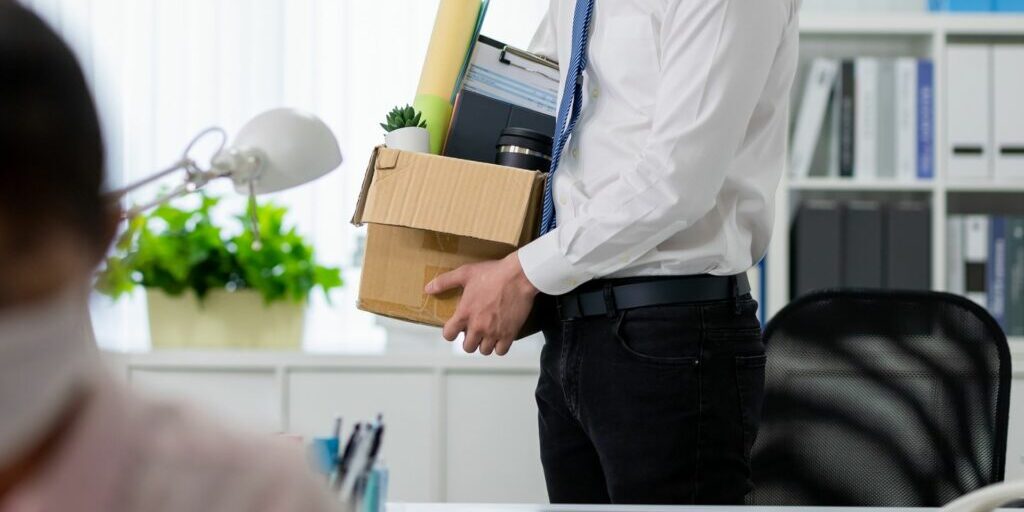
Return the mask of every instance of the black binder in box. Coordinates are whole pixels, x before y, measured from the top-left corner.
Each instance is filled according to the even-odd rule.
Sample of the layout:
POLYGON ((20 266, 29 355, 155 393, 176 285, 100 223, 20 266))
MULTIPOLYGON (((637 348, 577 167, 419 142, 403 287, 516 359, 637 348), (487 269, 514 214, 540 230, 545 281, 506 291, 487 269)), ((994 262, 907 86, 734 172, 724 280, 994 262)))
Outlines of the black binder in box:
POLYGON ((459 94, 443 155, 449 157, 487 163, 495 163, 497 141, 503 130, 508 127, 528 128, 548 135, 553 135, 556 121, 554 117, 473 92, 464 90, 459 94))

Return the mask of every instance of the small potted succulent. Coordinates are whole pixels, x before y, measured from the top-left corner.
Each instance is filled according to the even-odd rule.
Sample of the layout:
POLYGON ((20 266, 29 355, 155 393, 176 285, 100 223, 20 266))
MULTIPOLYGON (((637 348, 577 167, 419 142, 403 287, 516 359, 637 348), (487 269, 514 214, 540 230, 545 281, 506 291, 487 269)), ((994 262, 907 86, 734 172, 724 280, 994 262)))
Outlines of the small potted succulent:
POLYGON ((256 207, 260 240, 255 244, 250 213, 234 216, 235 224, 229 231, 215 223, 211 214, 220 200, 203 194, 195 208, 180 208, 168 205, 159 206, 147 215, 133 218, 96 282, 97 289, 115 300, 141 286, 146 289, 151 339, 153 348, 263 348, 292 350, 301 348, 306 303, 314 287, 326 292, 342 285, 340 270, 315 264, 313 249, 293 228, 284 226, 285 208, 266 203, 256 207))
POLYGON ((396 107, 387 115, 386 122, 379 125, 386 131, 385 138, 386 147, 407 151, 426 153, 430 151, 430 144, 429 133, 426 128, 426 121, 422 119, 422 114, 407 104, 405 107, 396 107))

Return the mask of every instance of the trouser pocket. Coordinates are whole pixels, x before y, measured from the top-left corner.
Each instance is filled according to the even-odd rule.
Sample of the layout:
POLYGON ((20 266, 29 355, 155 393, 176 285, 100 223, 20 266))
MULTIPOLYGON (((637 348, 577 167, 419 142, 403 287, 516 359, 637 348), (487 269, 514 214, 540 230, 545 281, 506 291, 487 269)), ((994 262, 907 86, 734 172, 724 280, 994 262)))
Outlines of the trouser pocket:
POLYGON ((743 434, 743 455, 749 462, 752 447, 756 439, 764 396, 766 356, 765 354, 735 356, 735 366, 739 404, 743 434))

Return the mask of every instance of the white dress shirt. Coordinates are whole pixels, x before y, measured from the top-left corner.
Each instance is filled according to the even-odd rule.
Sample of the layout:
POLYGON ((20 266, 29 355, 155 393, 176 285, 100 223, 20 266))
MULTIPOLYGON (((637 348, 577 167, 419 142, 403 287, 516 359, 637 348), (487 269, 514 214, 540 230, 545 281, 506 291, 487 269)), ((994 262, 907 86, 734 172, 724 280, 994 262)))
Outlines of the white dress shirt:
MULTIPOLYGON (((554 295, 566 293, 584 282, 601 277, 710 274, 729 275, 744 272, 763 257, 771 237, 774 215, 774 195, 785 166, 790 90, 798 61, 798 0, 596 0, 592 23, 588 65, 583 78, 585 97, 581 116, 552 183, 558 227, 518 251, 527 278, 542 292, 554 295)), ((554 0, 530 47, 537 53, 567 63, 570 59, 574 0, 554 0)))

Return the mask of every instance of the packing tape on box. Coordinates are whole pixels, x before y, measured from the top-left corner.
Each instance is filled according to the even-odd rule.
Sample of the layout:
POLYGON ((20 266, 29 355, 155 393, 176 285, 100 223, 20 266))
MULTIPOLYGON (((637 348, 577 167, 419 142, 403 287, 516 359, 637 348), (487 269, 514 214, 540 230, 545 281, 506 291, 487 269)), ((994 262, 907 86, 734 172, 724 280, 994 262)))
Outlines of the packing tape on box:
POLYGON ((458 252, 460 245, 460 236, 430 231, 425 231, 421 248, 432 251, 453 254, 458 252))
MULTIPOLYGON (((461 287, 437 295, 433 297, 435 319, 447 319, 453 316, 462 293, 461 287)), ((431 281, 440 275, 451 271, 455 269, 432 266, 426 266, 424 274, 424 287, 431 281)))
MULTIPOLYGON (((427 325, 432 320, 434 324, 442 324, 454 315, 462 293, 462 289, 454 289, 432 297, 424 294, 418 303, 414 304, 401 303, 376 299, 368 299, 360 298, 357 302, 358 309, 405 321, 415 318, 427 325)), ((455 270, 450 267, 432 266, 425 266, 422 284, 423 288, 437 276, 455 270)))

